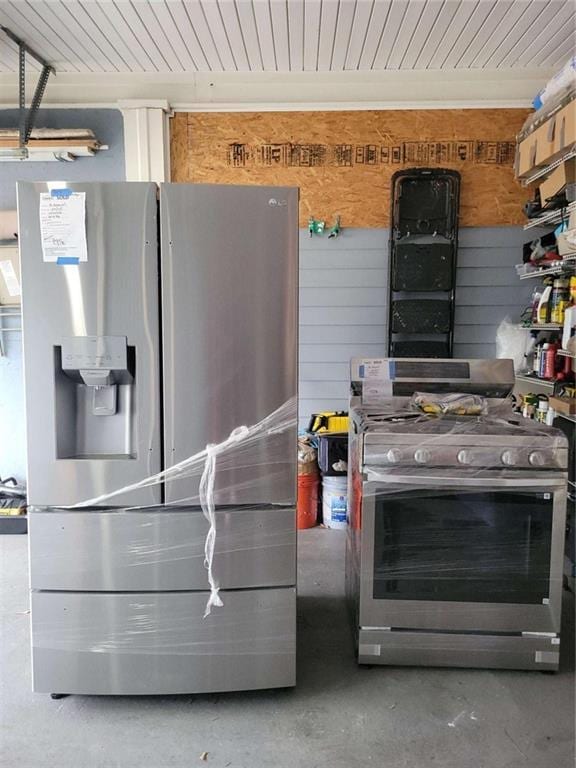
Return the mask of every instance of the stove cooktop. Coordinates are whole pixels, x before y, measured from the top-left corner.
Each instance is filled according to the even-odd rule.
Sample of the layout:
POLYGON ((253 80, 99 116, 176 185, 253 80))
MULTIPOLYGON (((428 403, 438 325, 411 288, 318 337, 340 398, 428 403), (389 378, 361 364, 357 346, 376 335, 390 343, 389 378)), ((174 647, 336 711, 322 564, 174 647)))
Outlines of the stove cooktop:
POLYGON ((359 416, 359 424, 363 431, 398 434, 402 433, 411 434, 433 433, 439 435, 457 431, 462 434, 520 436, 544 434, 550 434, 550 428, 538 423, 529 421, 511 412, 505 416, 501 414, 482 416, 432 415, 414 411, 378 411, 362 408, 355 411, 359 416))
POLYGON ((565 436, 560 430, 525 419, 506 408, 496 408, 490 415, 478 416, 430 415, 407 409, 357 407, 350 412, 364 437, 364 464, 385 467, 393 465, 414 466, 427 464, 433 466, 510 467, 546 470, 565 466, 567 442, 565 436))

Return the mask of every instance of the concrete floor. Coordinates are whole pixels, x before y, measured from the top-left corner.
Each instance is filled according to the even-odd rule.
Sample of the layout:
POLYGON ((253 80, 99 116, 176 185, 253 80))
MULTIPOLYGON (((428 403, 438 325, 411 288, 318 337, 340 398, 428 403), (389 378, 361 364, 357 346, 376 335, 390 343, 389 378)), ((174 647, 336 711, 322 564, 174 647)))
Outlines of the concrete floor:
POLYGON ((360 667, 356 666, 343 598, 343 533, 315 528, 300 534, 298 687, 294 690, 177 697, 71 697, 58 701, 31 692, 29 647, 26 536, 0 536, 0 603, 1 619, 0 654, 0 765, 4 768, 189 768, 206 765, 216 768, 429 768, 574 768, 574 616, 572 594, 564 591, 566 626, 562 647, 562 668, 559 674, 475 670, 360 667))

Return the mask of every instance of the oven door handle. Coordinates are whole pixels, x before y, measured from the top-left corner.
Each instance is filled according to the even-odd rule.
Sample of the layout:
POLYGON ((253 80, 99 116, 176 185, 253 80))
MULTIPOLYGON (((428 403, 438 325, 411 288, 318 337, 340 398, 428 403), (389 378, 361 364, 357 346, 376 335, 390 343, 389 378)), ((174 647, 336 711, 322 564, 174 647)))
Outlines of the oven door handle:
POLYGON ((472 477, 464 477, 456 475, 445 476, 423 475, 388 475, 374 472, 367 470, 365 474, 367 483, 376 487, 383 485, 404 485, 434 487, 474 487, 488 490, 495 487, 502 488, 564 488, 568 485, 565 477, 543 478, 533 475, 529 477, 494 477, 477 475, 472 477))

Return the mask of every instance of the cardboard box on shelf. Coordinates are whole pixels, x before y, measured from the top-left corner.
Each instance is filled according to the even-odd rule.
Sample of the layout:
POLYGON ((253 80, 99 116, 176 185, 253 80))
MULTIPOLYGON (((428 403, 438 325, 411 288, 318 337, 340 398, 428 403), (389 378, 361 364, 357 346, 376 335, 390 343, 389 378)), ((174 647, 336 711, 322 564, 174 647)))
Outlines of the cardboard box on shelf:
POLYGON ((546 165, 550 161, 554 154, 555 120, 555 116, 553 116, 517 145, 516 174, 519 178, 527 177, 539 167, 546 165))
POLYGON ((515 165, 516 169, 516 176, 520 178, 528 176, 535 166, 536 148, 536 131, 517 144, 515 165))
POLYGON ((556 154, 561 153, 569 148, 576 143, 576 100, 573 100, 561 109, 556 116, 556 121, 554 143, 554 151, 556 154))
POLYGON ((557 247, 559 256, 563 256, 576 253, 576 228, 571 230, 567 230, 559 234, 557 238, 557 247))
POLYGON ((520 179, 531 175, 531 173, 560 157, 571 147, 576 144, 576 100, 573 100, 548 118, 545 122, 520 142, 517 146, 516 165, 516 174, 520 179))
POLYGON ((563 163, 553 170, 540 184, 540 197, 543 205, 547 199, 552 197, 563 189, 568 183, 572 183, 576 181, 576 157, 563 163))
POLYGON ((542 166, 551 161, 555 153, 556 123, 556 115, 553 115, 542 125, 535 131, 536 141, 536 149, 535 162, 536 166, 542 166))
POLYGON ((550 407, 554 409, 556 412, 571 415, 576 413, 576 398, 564 397, 550 397, 549 400, 550 407))

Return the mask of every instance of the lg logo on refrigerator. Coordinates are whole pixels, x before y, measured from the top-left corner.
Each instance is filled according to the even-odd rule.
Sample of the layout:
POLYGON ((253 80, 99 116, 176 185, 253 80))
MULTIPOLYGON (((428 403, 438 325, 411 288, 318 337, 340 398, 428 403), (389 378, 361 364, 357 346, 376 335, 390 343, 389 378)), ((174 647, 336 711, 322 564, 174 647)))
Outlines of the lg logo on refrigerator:
POLYGON ((269 207, 283 207, 287 205, 287 201, 285 200, 278 200, 275 198, 270 198, 268 202, 269 207))

